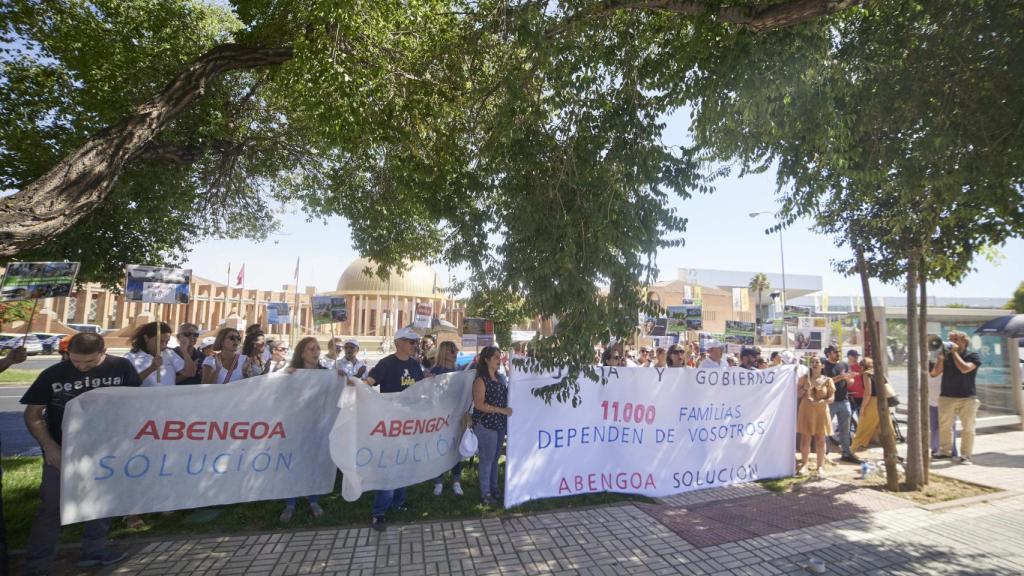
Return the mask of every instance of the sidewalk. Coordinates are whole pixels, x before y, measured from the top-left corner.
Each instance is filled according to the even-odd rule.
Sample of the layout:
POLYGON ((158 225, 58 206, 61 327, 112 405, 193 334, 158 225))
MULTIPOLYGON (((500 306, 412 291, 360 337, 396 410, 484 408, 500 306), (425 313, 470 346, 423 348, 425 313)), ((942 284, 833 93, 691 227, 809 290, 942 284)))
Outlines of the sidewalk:
POLYGON ((976 466, 936 463, 933 472, 1010 491, 982 502, 927 509, 900 498, 828 479, 802 485, 799 491, 776 495, 754 484, 696 492, 663 499, 655 504, 627 504, 509 518, 393 525, 383 535, 364 527, 295 532, 277 532, 244 536, 183 538, 135 546, 126 562, 104 573, 142 575, 190 574, 251 576, 301 574, 407 575, 412 574, 720 574, 743 575, 808 574, 805 568, 810 555, 827 562, 827 574, 958 574, 1013 575, 1024 573, 1024 432, 1005 432, 977 437, 976 466))

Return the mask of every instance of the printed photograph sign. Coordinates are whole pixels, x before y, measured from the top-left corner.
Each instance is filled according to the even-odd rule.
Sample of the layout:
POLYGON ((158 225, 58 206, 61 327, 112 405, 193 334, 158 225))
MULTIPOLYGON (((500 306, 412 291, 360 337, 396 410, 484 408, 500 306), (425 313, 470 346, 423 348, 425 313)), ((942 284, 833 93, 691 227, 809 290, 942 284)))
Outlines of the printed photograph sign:
POLYGON ((725 323, 725 342, 742 346, 744 345, 751 346, 754 344, 755 330, 755 324, 752 322, 747 322, 727 320, 725 323))
POLYGON ((66 297, 70 294, 80 266, 79 262, 12 262, 7 265, 0 287, 0 302, 37 299, 57 297, 66 297))
POLYGON ((187 304, 190 300, 190 288, 192 271, 188 269, 183 269, 137 265, 128 265, 126 274, 125 301, 170 304, 187 304))
POLYGON ((289 303, 284 302, 273 302, 267 304, 267 323, 271 325, 276 325, 291 324, 289 303))
POLYGON ((347 313, 347 300, 345 297, 331 296, 313 296, 312 301, 314 323, 319 324, 328 324, 336 322, 344 322, 348 320, 347 313))

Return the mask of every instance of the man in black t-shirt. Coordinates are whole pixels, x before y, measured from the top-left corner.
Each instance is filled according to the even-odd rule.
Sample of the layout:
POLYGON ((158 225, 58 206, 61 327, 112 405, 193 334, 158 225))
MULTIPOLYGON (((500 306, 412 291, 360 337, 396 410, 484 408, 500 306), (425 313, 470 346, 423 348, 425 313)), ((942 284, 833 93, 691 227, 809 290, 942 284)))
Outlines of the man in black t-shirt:
MULTIPOLYGON (((102 336, 92 333, 79 333, 72 338, 68 348, 69 358, 42 371, 21 399, 21 403, 27 405, 24 417, 28 430, 39 443, 44 453, 44 463, 40 491, 41 503, 32 525, 27 548, 26 572, 30 574, 45 574, 53 560, 60 529, 60 498, 61 432, 64 409, 67 403, 76 397, 97 388, 111 386, 141 386, 141 379, 133 366, 127 359, 106 355, 102 336)), ((106 536, 110 526, 110 518, 85 522, 82 540, 82 557, 78 565, 82 567, 105 566, 124 560, 126 554, 106 549, 106 536)))
MULTIPOLYGON (((416 346, 420 338, 411 328, 402 328, 395 333, 394 340, 396 351, 378 362, 370 371, 365 382, 371 386, 380 386, 381 393, 398 393, 424 377, 422 368, 415 356, 416 346)), ((385 521, 385 513, 391 508, 406 512, 408 508, 405 503, 406 487, 393 490, 376 490, 372 511, 372 526, 375 530, 382 531, 386 528, 385 521)))
POLYGON ((976 381, 977 369, 982 365, 979 354, 968 350, 969 340, 965 333, 951 330, 948 335, 949 340, 954 346, 948 350, 944 347, 940 349, 938 359, 931 373, 932 377, 942 376, 940 395, 938 401, 939 423, 939 450, 935 458, 950 458, 953 441, 953 426, 955 418, 959 416, 962 427, 959 461, 964 464, 972 464, 972 453, 975 434, 975 420, 980 402, 976 396, 976 381))
POLYGON ((837 421, 839 445, 842 453, 841 460, 853 463, 861 462, 851 451, 851 410, 848 395, 848 383, 852 376, 848 366, 840 360, 839 349, 831 345, 824 349, 826 358, 823 362, 823 375, 832 379, 835 387, 835 396, 833 402, 829 404, 830 417, 836 417, 837 421))

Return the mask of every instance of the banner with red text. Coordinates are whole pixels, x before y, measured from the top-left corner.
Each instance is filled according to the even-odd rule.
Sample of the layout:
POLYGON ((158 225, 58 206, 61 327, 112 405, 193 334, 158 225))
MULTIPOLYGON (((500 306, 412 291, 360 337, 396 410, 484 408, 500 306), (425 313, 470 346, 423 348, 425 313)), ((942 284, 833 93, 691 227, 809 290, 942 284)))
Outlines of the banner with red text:
POLYGON ((396 489, 432 479, 452 468, 461 458, 458 449, 464 429, 462 418, 471 407, 474 372, 461 371, 421 380, 399 393, 382 394, 359 381, 359 385, 347 387, 339 401, 340 413, 330 434, 331 457, 343 474, 342 497, 353 502, 365 491, 396 489))
POLYGON ((332 492, 336 471, 330 457, 327 434, 338 415, 337 404, 344 382, 334 371, 300 370, 291 375, 283 372, 223 385, 135 388, 103 387, 101 381, 93 384, 98 388, 77 397, 67 404, 63 419, 61 522, 65 524, 100 518, 328 493, 332 492))
POLYGON ((577 407, 532 396, 531 389, 556 383, 562 374, 513 372, 508 405, 514 410, 508 421, 505 506, 511 506, 533 499, 609 491, 659 497, 700 489, 793 475, 795 464, 793 457, 797 400, 795 367, 791 366, 753 372, 737 368, 720 370, 598 367, 608 379, 606 385, 580 377, 581 402, 577 407))

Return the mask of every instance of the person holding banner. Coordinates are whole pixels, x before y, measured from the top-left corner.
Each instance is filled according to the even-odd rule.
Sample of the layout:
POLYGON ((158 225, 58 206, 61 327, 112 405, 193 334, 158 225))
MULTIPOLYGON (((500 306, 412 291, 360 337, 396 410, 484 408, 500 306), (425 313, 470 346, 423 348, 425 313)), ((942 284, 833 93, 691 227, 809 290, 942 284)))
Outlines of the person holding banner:
MULTIPOLYGON (((66 404, 76 397, 100 387, 113 386, 139 386, 143 383, 133 365, 124 358, 107 355, 103 337, 94 333, 79 333, 72 338, 68 349, 70 360, 60 362, 42 371, 21 399, 21 403, 26 405, 24 417, 27 428, 43 449, 44 461, 40 491, 41 502, 30 531, 25 568, 28 574, 46 574, 54 558, 60 530, 60 510, 62 421, 66 404)), ((78 564, 82 567, 105 566, 120 562, 127 555, 106 549, 106 536, 111 523, 110 518, 85 522, 82 540, 82 557, 78 564)), ((88 428, 77 433, 89 434, 88 428)))
POLYGON ((160 337, 157 341, 158 322, 150 322, 138 328, 133 337, 130 351, 123 357, 131 363, 139 374, 143 387, 164 386, 174 386, 177 382, 194 375, 195 367, 190 358, 191 371, 183 358, 166 347, 171 335, 169 326, 165 323, 159 323, 160 337))
POLYGON ((245 378, 245 366, 247 359, 239 353, 241 338, 240 333, 234 328, 226 327, 219 331, 212 346, 214 354, 204 359, 203 366, 202 384, 221 384, 240 380, 245 378))
POLYGON ((497 347, 487 346, 480 353, 473 385, 473 429, 478 439, 479 461, 479 475, 481 494, 481 503, 486 506, 495 506, 500 504, 502 497, 498 484, 498 462, 507 429, 507 418, 512 415, 512 409, 508 407, 508 385, 505 376, 499 373, 500 353, 497 347))
POLYGON ((261 330, 251 331, 247 330, 242 349, 242 354, 245 359, 245 378, 251 378, 263 374, 266 362, 264 358, 266 344, 265 335, 261 330))
MULTIPOLYGON (((370 371, 368 376, 364 381, 371 386, 379 386, 380 393, 399 393, 424 377, 420 362, 415 358, 417 344, 420 339, 418 334, 409 327, 404 327, 396 331, 394 336, 395 352, 381 359, 370 371)), ((385 513, 390 509, 401 511, 409 511, 406 501, 406 487, 393 490, 376 490, 372 510, 372 528, 378 531, 386 530, 385 513)))
MULTIPOLYGON (((458 349, 455 343, 451 341, 444 341, 427 356, 433 359, 432 367, 429 371, 430 376, 436 376, 457 371, 456 362, 458 354, 458 349)), ((451 470, 453 480, 452 491, 459 496, 465 495, 461 484, 462 460, 459 460, 451 470)), ((444 475, 443 473, 435 479, 433 494, 439 497, 443 491, 443 481, 444 475)))
POLYGON ((700 362, 699 369, 722 369, 728 367, 727 363, 723 358, 725 345, 717 340, 709 340, 706 345, 707 356, 700 362))
POLYGON ((332 369, 340 368, 338 361, 341 356, 341 352, 343 348, 340 338, 333 337, 327 342, 325 354, 319 358, 319 362, 322 367, 326 369, 332 369))
POLYGON ((276 340, 272 340, 269 344, 271 355, 270 360, 266 363, 263 374, 270 374, 275 373, 286 368, 289 362, 286 357, 288 350, 287 342, 276 340))
POLYGON ((819 478, 824 476, 825 452, 825 439, 832 433, 831 418, 829 407, 835 396, 835 385, 831 378, 824 376, 822 362, 818 357, 811 358, 809 373, 801 377, 799 388, 800 403, 798 409, 797 430, 800 435, 801 460, 797 469, 797 475, 803 475, 808 462, 810 445, 813 436, 815 443, 817 463, 817 474, 819 478))
POLYGON ((197 325, 190 323, 184 323, 179 326, 177 336, 179 346, 172 350, 186 362, 186 369, 182 371, 184 375, 188 373, 188 362, 191 361, 192 365, 192 375, 184 378, 179 378, 177 384, 182 385, 187 385, 200 384, 202 379, 201 368, 205 355, 197 347, 197 342, 200 332, 197 325))
POLYGON ((344 356, 340 363, 339 369, 343 370, 348 375, 358 378, 362 378, 366 375, 367 369, 366 364, 357 357, 359 346, 358 340, 354 338, 350 338, 343 344, 344 356))
MULTIPOLYGON (((297 370, 317 370, 326 369, 321 363, 320 348, 316 338, 309 336, 300 340, 296 347, 290 362, 286 370, 289 374, 297 370)), ((286 500, 286 505, 278 519, 283 523, 289 523, 294 515, 298 498, 292 497, 286 500)), ((319 503, 319 495, 309 495, 308 498, 311 514, 314 519, 320 519, 323 515, 323 510, 319 503)))

